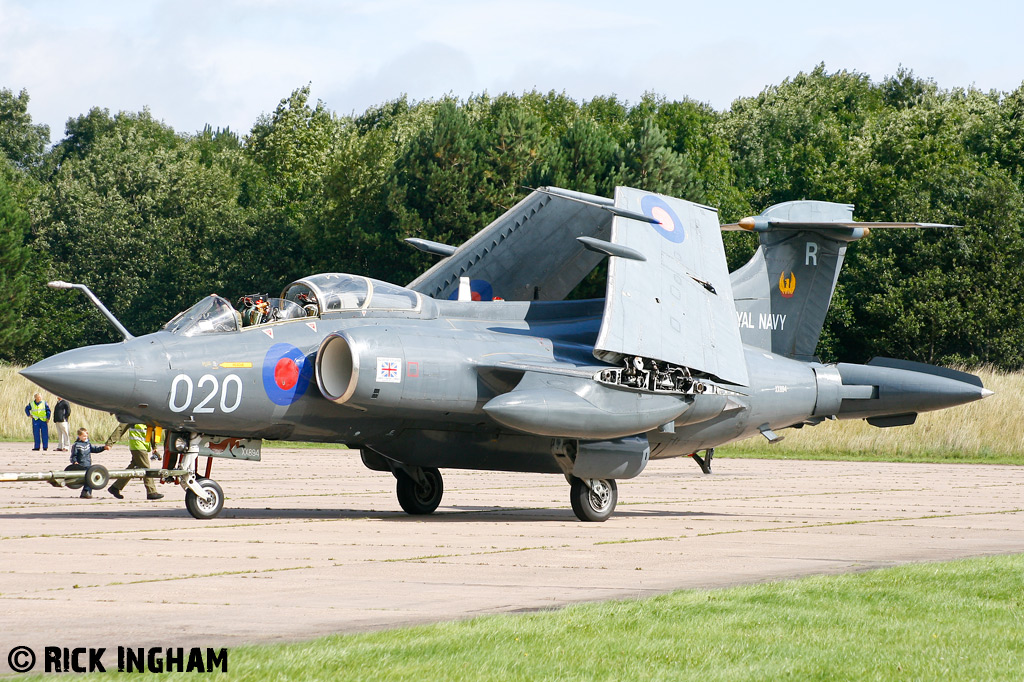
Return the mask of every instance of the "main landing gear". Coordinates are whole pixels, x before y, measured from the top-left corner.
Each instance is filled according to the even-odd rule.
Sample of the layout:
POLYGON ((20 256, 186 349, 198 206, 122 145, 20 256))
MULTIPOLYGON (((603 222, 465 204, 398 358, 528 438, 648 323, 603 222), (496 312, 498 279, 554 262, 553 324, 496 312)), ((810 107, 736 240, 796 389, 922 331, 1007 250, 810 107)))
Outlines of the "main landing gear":
MULTIPOLYGON (((425 515, 433 513, 439 507, 444 491, 443 478, 438 468, 397 465, 391 470, 396 479, 396 494, 401 508, 410 515, 425 515)), ((569 475, 571 506, 578 519, 585 522, 601 522, 610 517, 617 503, 617 488, 616 481, 612 479, 582 479, 569 475)), ((193 508, 197 503, 190 504, 188 495, 185 500, 189 510, 194 516, 193 508)), ((202 484, 207 482, 201 478, 202 484)), ((212 481, 207 481, 215 486, 212 481)))
POLYGON ((570 498, 572 509, 579 520, 586 522, 603 522, 612 514, 617 502, 617 485, 615 479, 591 479, 585 480, 572 476, 570 480, 570 498))
POLYGON ((439 505, 442 498, 444 489, 442 476, 437 468, 405 467, 395 468, 393 473, 397 480, 396 489, 398 501, 403 510, 410 515, 422 515, 429 514, 435 511, 439 505))

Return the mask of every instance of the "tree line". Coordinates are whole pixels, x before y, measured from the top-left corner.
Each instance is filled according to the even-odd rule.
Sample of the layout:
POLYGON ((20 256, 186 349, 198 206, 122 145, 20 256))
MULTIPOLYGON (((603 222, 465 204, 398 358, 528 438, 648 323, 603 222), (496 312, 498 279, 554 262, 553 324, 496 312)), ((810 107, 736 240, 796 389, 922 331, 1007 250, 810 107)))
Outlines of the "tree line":
MULTIPOLYGON (((49 127, 31 122, 28 92, 0 91, 0 360, 25 363, 71 347, 117 340, 116 332, 78 293, 44 288, 47 280, 85 282, 135 334, 149 333, 211 291, 232 299, 256 291, 275 294, 289 281, 317 271, 354 272, 404 285, 434 261, 401 243, 406 236, 459 244, 540 185, 552 185, 611 197, 615 185, 626 185, 717 206, 725 223, 786 200, 815 199, 853 203, 857 220, 953 223, 961 229, 878 231, 851 247, 818 351, 823 360, 861 361, 878 354, 940 364, 990 364, 1009 370, 1024 366, 1024 323, 1021 316, 1024 264, 1024 86, 1010 93, 941 87, 906 70, 874 83, 864 74, 818 66, 720 111, 694 100, 671 101, 652 92, 634 104, 609 95, 579 102, 557 91, 415 101, 400 97, 355 115, 339 116, 299 87, 244 133, 208 127, 194 134, 178 133, 149 111, 115 113, 98 107, 68 121, 63 138, 51 144, 49 127)), ((724 239, 732 268, 744 263, 757 246, 751 235, 728 233, 724 239)), ((599 273, 579 287, 578 296, 603 295, 599 273)))

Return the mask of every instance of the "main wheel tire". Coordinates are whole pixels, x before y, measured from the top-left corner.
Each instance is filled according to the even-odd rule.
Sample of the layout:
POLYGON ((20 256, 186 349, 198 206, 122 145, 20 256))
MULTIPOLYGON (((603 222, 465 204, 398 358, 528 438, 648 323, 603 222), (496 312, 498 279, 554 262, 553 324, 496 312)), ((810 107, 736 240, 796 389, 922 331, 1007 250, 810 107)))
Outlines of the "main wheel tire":
POLYGON ((224 494, 218 483, 211 479, 203 478, 197 478, 197 484, 212 496, 207 500, 200 499, 192 490, 187 490, 185 496, 185 507, 194 518, 202 520, 213 519, 222 511, 224 504, 224 494))
POLYGON ((443 495, 443 480, 438 468, 423 468, 422 473, 426 483, 422 484, 405 472, 400 470, 396 472, 397 483, 396 487, 397 497, 400 505, 405 512, 412 515, 422 515, 429 514, 435 511, 439 505, 443 495))
POLYGON ((98 490, 104 488, 109 480, 109 471, 102 465, 97 464, 91 466, 86 470, 85 477, 85 482, 91 489, 98 490))
POLYGON ((617 485, 615 479, 592 479, 592 487, 577 477, 573 477, 571 483, 570 498, 572 509, 579 520, 586 522, 603 522, 613 513, 617 501, 617 485))

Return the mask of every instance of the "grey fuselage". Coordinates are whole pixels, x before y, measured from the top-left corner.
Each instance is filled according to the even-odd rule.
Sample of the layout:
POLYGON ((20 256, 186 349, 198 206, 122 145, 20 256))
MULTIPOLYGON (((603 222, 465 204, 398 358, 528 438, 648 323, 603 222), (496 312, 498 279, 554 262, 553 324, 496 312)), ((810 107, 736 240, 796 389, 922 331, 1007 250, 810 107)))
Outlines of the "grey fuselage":
MULTIPOLYGON (((551 451, 559 423, 558 405, 552 405, 550 426, 529 432, 500 424, 483 408, 496 397, 512 393, 524 380, 524 368, 548 368, 546 389, 577 398, 577 393, 603 409, 629 411, 649 398, 670 406, 674 400, 684 412, 669 423, 644 428, 653 459, 684 455, 776 429, 818 422, 825 418, 898 415, 951 406, 982 397, 982 388, 957 379, 896 368, 865 365, 824 365, 793 360, 756 347, 744 347, 750 386, 724 386, 726 395, 646 396, 641 392, 596 386, 592 376, 611 366, 594 359, 593 351, 605 304, 601 300, 557 302, 439 302, 425 297, 416 311, 349 311, 186 337, 164 330, 117 343, 65 351, 23 371, 30 380, 79 404, 116 414, 121 422, 156 424, 168 429, 224 436, 338 443, 361 448, 407 465, 558 473, 562 471, 551 451), (317 355, 333 339, 353 355, 343 366, 317 362, 317 355), (338 381, 322 374, 345 372, 338 381)), ((623 415, 594 420, 581 412, 582 428, 599 430, 623 415)), ((583 440, 577 428, 567 437, 583 440)))

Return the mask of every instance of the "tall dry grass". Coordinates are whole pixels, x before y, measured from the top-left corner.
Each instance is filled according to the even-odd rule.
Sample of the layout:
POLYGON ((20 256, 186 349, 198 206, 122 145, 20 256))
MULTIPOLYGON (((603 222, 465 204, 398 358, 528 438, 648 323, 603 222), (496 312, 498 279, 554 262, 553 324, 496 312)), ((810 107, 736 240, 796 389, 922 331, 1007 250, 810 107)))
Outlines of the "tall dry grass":
POLYGON ((723 455, 743 453, 758 456, 797 456, 862 455, 864 459, 932 457, 1008 462, 1015 459, 1024 465, 1024 423, 1020 416, 1020 402, 1024 392, 1024 372, 1007 373, 989 369, 973 370, 996 395, 960 407, 920 414, 915 424, 903 427, 877 428, 862 420, 827 421, 816 426, 780 431, 787 438, 773 446, 761 438, 742 441, 722 450, 723 455))
MULTIPOLYGON (((781 431, 787 439, 773 446, 760 438, 749 439, 720 450, 723 455, 743 453, 758 456, 826 457, 839 454, 861 456, 865 459, 932 457, 1002 461, 1017 458, 1024 464, 1024 421, 1020 417, 1020 400, 1024 393, 1024 372, 1007 373, 984 368, 978 372, 987 387, 996 392, 990 398, 953 409, 921 414, 914 425, 882 429, 870 426, 865 421, 829 421, 816 426, 781 431)), ((31 423, 24 413, 24 408, 38 388, 17 373, 18 367, 0 365, 0 440, 31 441, 31 423)), ((117 425, 112 415, 72 405, 71 432, 82 426, 89 428, 93 441, 104 439, 117 425)), ((55 401, 52 395, 42 392, 52 406, 55 401)), ((56 431, 51 426, 51 439, 56 431)))
MULTIPOLYGON (((32 430, 30 418, 25 415, 25 407, 32 399, 34 393, 39 392, 53 409, 57 400, 53 395, 40 389, 17 373, 21 367, 0 364, 0 440, 32 442, 32 430)), ((88 428, 91 442, 102 442, 117 426, 117 422, 112 415, 72 404, 69 425, 71 432, 71 440, 75 440, 75 431, 82 427, 88 428)), ((57 434, 56 428, 51 421, 50 432, 51 448, 55 446, 57 434)))

